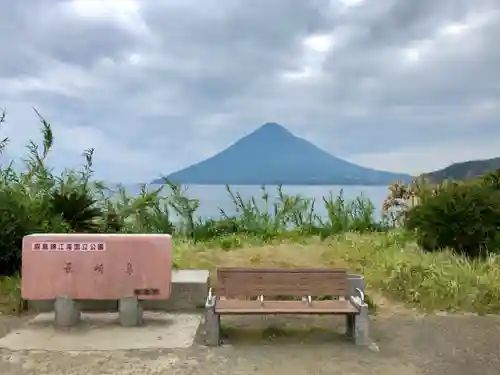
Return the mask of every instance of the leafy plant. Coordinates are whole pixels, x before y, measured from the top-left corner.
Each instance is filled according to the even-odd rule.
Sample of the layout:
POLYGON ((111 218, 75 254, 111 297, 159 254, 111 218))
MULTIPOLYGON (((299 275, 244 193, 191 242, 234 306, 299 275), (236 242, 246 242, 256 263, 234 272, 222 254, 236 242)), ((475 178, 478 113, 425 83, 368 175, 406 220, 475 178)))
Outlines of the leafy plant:
POLYGON ((102 216, 101 209, 95 207, 96 200, 90 197, 88 193, 82 192, 72 191, 66 194, 59 191, 55 191, 51 193, 49 201, 53 215, 61 215, 62 219, 67 223, 72 231, 77 232, 94 232, 98 231, 98 227, 95 221, 102 216))
POLYGON ((485 186, 477 183, 449 183, 446 187, 442 187, 438 193, 424 195, 420 203, 409 211, 405 223, 407 229, 415 230, 420 245, 429 252, 445 248, 450 248, 471 257, 483 256, 489 251, 497 251, 500 245, 500 192, 489 186, 485 186))
POLYGON ((480 183, 485 184, 483 185, 489 186, 495 189, 500 190, 500 169, 495 171, 484 174, 480 179, 480 183))

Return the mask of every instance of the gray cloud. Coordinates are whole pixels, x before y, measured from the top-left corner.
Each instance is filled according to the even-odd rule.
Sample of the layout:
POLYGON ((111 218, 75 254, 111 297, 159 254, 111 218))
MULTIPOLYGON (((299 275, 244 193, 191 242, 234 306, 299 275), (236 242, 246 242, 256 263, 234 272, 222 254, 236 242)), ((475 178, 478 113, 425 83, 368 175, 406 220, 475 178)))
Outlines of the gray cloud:
POLYGON ((5 52, 0 62, 0 108, 8 108, 9 122, 1 131, 13 138, 8 156, 19 157, 28 138, 36 137, 39 126, 30 108, 35 105, 53 124, 57 144, 50 162, 59 169, 76 163, 83 148, 96 146, 96 167, 99 177, 113 180, 132 181, 147 180, 161 173, 167 173, 209 156, 267 121, 276 121, 334 154, 374 167, 416 172, 439 167, 447 162, 473 157, 495 156, 494 140, 500 140, 500 53, 498 49, 500 30, 500 3, 496 0, 459 1, 401 0, 359 1, 227 0, 212 4, 193 0, 163 2, 125 0, 117 2, 34 0, 28 4, 16 2, 3 10, 0 39, 0 48, 5 52), (400 161, 410 157, 407 168, 400 161))

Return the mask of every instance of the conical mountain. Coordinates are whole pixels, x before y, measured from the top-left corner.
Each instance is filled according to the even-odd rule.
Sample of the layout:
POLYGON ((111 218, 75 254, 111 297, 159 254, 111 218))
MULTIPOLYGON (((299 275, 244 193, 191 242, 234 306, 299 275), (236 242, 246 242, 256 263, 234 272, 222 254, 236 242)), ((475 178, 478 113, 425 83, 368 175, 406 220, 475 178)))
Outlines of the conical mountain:
MULTIPOLYGON (((295 136, 285 128, 275 123, 266 123, 258 129, 212 157, 171 174, 167 178, 173 182, 187 184, 269 185, 278 184, 303 185, 319 184, 330 185, 382 185, 389 184, 396 180, 405 181, 410 181, 412 177, 406 174, 381 171, 363 167, 346 161, 331 155, 313 144, 301 138, 295 136)), ((152 182, 161 184, 162 180, 156 180, 152 182)))

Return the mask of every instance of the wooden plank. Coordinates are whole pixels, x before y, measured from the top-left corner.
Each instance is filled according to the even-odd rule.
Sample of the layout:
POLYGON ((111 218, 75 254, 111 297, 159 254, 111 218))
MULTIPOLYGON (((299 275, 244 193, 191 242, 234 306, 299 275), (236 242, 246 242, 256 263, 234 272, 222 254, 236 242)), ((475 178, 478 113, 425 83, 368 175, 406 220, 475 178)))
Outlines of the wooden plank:
POLYGON ((302 274, 309 273, 321 273, 342 272, 346 272, 346 270, 341 268, 314 268, 310 267, 296 268, 277 268, 268 267, 270 268, 248 267, 218 267, 217 270, 221 272, 233 272, 238 273, 242 272, 249 273, 260 273, 258 274, 267 273, 281 272, 286 273, 298 273, 302 274))
POLYGON ((273 268, 232 268, 225 267, 217 269, 217 293, 218 297, 225 296, 229 298, 240 297, 256 297, 262 295, 267 297, 286 296, 343 296, 347 295, 348 285, 347 271, 343 269, 323 269, 307 268, 295 269, 273 268))
POLYGON ((307 302, 297 301, 266 301, 261 305, 260 301, 225 300, 220 300, 216 302, 215 311, 219 314, 354 314, 358 313, 358 309, 348 301, 314 301, 310 306, 307 302))

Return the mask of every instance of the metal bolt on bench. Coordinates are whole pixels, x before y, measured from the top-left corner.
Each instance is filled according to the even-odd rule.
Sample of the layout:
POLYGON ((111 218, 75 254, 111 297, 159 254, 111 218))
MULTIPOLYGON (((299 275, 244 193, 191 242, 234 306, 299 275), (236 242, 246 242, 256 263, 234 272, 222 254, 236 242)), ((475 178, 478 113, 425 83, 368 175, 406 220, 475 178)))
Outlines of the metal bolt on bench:
POLYGON ((212 346, 220 345, 220 315, 278 314, 305 314, 346 315, 346 334, 352 338, 356 345, 368 345, 369 322, 368 313, 368 306, 364 300, 364 280, 362 276, 349 276, 345 269, 316 269, 312 268, 300 269, 236 268, 226 267, 217 269, 217 276, 216 295, 210 288, 206 302, 206 344, 212 346), (303 300, 276 300, 277 296, 301 297, 303 300), (313 300, 313 298, 323 296, 342 297, 335 300, 313 300))

